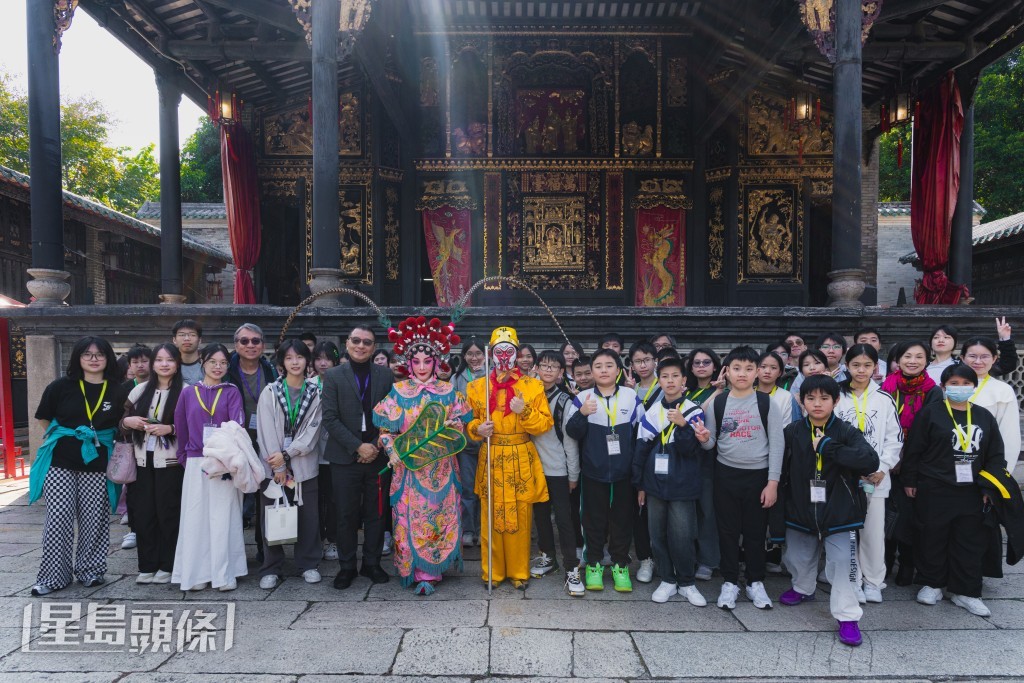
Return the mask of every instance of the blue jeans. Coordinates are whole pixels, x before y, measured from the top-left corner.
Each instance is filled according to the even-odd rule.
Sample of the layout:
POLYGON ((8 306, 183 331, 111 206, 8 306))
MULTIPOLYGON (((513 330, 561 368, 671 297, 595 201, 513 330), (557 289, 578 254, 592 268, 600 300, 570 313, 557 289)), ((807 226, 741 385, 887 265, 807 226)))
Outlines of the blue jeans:
POLYGON ((698 501, 667 501, 654 496, 648 495, 646 499, 652 552, 662 581, 676 584, 682 587, 695 585, 695 574, 698 501))
POLYGON ((478 462, 478 448, 467 448, 457 454, 459 469, 459 476, 462 489, 461 498, 461 517, 463 533, 472 533, 479 538, 480 532, 480 501, 474 491, 478 462))

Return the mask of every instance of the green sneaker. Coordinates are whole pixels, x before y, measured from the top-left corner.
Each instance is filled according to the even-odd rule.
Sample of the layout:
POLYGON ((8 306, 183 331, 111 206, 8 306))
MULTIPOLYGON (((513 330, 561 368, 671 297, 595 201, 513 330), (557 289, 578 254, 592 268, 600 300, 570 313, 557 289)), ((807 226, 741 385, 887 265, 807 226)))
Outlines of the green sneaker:
POLYGON ((587 565, 585 575, 585 590, 600 591, 604 589, 603 578, 605 569, 601 564, 595 565, 587 565))
POLYGON ((614 589, 618 592, 632 592, 632 586, 628 567, 623 567, 616 564, 612 566, 611 571, 614 584, 614 589))

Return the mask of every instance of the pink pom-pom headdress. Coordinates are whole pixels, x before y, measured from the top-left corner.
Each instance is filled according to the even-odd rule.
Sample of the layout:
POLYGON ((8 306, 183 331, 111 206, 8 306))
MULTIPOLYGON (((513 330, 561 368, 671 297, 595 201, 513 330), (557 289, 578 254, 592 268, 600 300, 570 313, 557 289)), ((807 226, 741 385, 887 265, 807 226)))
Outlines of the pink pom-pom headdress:
POLYGON ((395 369, 402 377, 411 375, 409 363, 416 352, 425 352, 438 360, 437 369, 442 372, 450 372, 449 362, 451 347, 461 343, 461 339, 454 331, 454 325, 450 323, 442 324, 438 318, 433 318, 428 321, 423 315, 418 317, 410 317, 400 323, 397 328, 390 328, 388 335, 389 341, 393 343, 393 354, 400 365, 395 369))

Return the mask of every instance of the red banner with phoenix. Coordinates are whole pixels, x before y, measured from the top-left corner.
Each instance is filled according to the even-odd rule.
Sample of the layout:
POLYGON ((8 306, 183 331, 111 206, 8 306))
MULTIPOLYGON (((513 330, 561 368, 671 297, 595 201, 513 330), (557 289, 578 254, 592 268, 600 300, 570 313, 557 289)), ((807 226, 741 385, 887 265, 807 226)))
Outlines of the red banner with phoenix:
POLYGON ((471 266, 470 241, 471 223, 471 213, 469 209, 456 209, 448 204, 434 209, 423 209, 422 214, 427 250, 438 306, 446 307, 454 305, 470 288, 471 266))
POLYGON ((636 253, 635 306, 685 306, 685 222, 683 209, 660 206, 648 208, 637 208, 636 213, 636 253))

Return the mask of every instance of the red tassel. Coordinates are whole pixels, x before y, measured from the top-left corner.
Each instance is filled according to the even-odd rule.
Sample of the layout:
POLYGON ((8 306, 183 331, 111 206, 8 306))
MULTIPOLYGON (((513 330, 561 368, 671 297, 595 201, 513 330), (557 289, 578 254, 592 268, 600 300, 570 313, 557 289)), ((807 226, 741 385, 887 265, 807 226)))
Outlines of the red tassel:
POLYGON ((898 138, 897 151, 897 162, 898 168, 902 168, 903 162, 903 142, 902 137, 898 138))
POLYGON ((882 133, 887 133, 889 130, 889 126, 887 105, 883 103, 880 107, 880 129, 882 133))
POLYGON ((822 125, 821 122, 821 101, 820 97, 816 99, 816 123, 820 131, 822 125))

